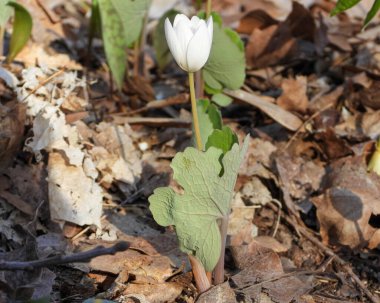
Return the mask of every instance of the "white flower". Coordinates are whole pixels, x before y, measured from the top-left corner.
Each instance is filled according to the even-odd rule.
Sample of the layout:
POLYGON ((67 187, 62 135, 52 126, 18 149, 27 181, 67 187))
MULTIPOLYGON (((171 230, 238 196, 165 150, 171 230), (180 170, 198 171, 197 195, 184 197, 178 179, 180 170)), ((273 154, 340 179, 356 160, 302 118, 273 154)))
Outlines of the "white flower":
POLYGON ((188 72, 195 72, 201 69, 206 63, 210 53, 212 43, 213 31, 213 21, 211 16, 208 18, 207 23, 203 20, 194 15, 191 20, 186 16, 182 14, 176 15, 176 16, 172 26, 168 18, 165 21, 165 32, 167 43, 172 54, 178 65, 184 70, 188 72))

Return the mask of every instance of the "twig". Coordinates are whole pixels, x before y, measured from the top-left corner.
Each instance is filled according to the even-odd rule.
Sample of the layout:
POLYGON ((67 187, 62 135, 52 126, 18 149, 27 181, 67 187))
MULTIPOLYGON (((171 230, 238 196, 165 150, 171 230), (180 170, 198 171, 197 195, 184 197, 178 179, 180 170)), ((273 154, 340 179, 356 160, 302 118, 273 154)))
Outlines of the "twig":
POLYGON ((304 130, 306 125, 312 121, 312 120, 318 116, 324 111, 328 109, 333 106, 333 104, 329 104, 324 107, 316 112, 312 115, 305 121, 303 123, 292 136, 286 144, 284 149, 287 149, 294 140, 302 130, 304 130))
POLYGON ((42 87, 56 77, 62 74, 64 71, 65 70, 61 69, 48 77, 44 80, 35 88, 26 96, 23 98, 21 102, 24 102, 27 98, 35 93, 42 87))
POLYGON ((274 238, 276 235, 279 227, 281 216, 282 205, 281 202, 276 199, 273 199, 270 201, 278 206, 278 211, 276 223, 275 223, 273 232, 272 237, 274 238))
POLYGON ((121 241, 110 247, 106 248, 102 246, 98 246, 93 249, 83 252, 75 253, 71 255, 65 256, 56 256, 40 260, 26 261, 0 261, 0 270, 29 270, 37 268, 46 267, 53 265, 65 264, 69 263, 80 262, 84 262, 101 255, 113 255, 118 252, 127 250, 130 246, 129 242, 121 241))
MULTIPOLYGON (((73 241, 77 239, 85 233, 91 228, 91 225, 89 225, 83 229, 71 238, 71 241, 73 241)), ((100 219, 101 221, 105 219, 106 217, 106 215, 102 216, 100 219)))

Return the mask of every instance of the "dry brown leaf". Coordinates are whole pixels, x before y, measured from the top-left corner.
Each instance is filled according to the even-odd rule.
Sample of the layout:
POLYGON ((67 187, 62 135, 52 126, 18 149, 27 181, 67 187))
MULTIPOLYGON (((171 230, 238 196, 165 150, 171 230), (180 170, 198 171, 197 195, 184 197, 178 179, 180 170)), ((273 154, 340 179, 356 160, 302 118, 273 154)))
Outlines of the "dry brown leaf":
POLYGON ((17 195, 15 195, 7 191, 0 191, 0 197, 4 199, 10 204, 22 212, 28 215, 33 216, 35 212, 35 211, 32 205, 26 202, 17 195))
POLYGON ((336 134, 342 137, 350 137, 355 139, 362 140, 367 138, 374 139, 378 138, 380 135, 380 111, 370 112, 362 113, 358 112, 352 115, 349 115, 345 120, 345 121, 335 126, 335 130, 336 134))
POLYGON ((248 13, 240 19, 239 27, 237 28, 237 32, 245 34, 251 34, 253 30, 257 28, 259 29, 263 29, 269 26, 277 24, 278 22, 269 15, 266 11, 260 10, 253 10, 248 13))
POLYGON ((332 90, 332 91, 317 97, 312 100, 311 101, 308 105, 308 109, 313 113, 320 111, 329 107, 334 108, 338 101, 338 99, 343 93, 344 89, 343 85, 341 85, 332 90))
POLYGON ((380 244, 370 240, 378 229, 371 225, 371 217, 374 216, 374 221, 378 220, 376 216, 380 214, 380 207, 378 202, 380 198, 380 192, 379 187, 380 177, 374 173, 367 173, 366 163, 364 162, 363 157, 353 157, 339 160, 333 165, 332 170, 328 176, 326 193, 312 200, 317 208, 317 216, 320 223, 320 232, 324 243, 336 245, 336 244, 345 245, 352 247, 365 247, 370 241, 372 248, 380 244))
POLYGON ((277 104, 286 110, 290 111, 294 111, 304 113, 308 107, 309 101, 307 95, 307 78, 304 76, 298 76, 294 79, 290 78, 291 79, 284 79, 281 85, 283 91, 281 96, 277 100, 277 104))
POLYGON ((15 153, 19 147, 23 138, 25 118, 25 106, 21 104, 14 102, 9 102, 3 106, 0 102, 0 171, 2 171, 9 166, 11 162, 15 155, 15 153))
POLYGON ((274 238, 269 236, 258 236, 254 238, 254 241, 258 243, 262 246, 270 249, 277 253, 283 253, 289 250, 288 249, 287 247, 286 247, 274 238))
POLYGON ((350 155, 353 153, 351 149, 345 141, 337 136, 332 128, 327 128, 326 131, 322 132, 318 132, 315 136, 316 140, 320 141, 320 146, 329 159, 335 159, 350 155))
POLYGON ((224 90, 225 93, 230 96, 246 102, 246 103, 258 108, 276 121, 285 127, 291 130, 296 131, 302 125, 302 121, 296 116, 289 112, 274 104, 264 100, 262 97, 255 94, 246 92, 242 90, 231 91, 229 90, 224 90))
POLYGON ((177 297, 182 293, 183 287, 179 284, 175 282, 165 282, 167 283, 155 284, 136 284, 130 283, 126 286, 121 295, 127 297, 132 297, 140 298, 139 302, 160 303, 170 302, 174 302, 177 297), (142 298, 147 301, 141 301, 142 298))
POLYGON ((148 256, 131 249, 126 251, 118 253, 114 255, 107 255, 96 257, 90 261, 89 266, 92 271, 99 271, 111 273, 116 275, 124 271, 130 274, 134 275, 136 282, 143 283, 162 283, 166 281, 166 279, 172 276, 174 270, 171 264, 171 260, 167 257, 158 255, 154 256, 148 256))
POLYGON ((267 66, 274 65, 282 61, 291 51, 295 47, 296 43, 295 39, 291 35, 290 31, 280 25, 273 25, 261 30, 255 28, 250 36, 248 44, 246 48, 246 56, 248 65, 255 68, 261 68, 267 66))
POLYGON ((308 292, 312 287, 312 279, 300 276, 295 276, 281 277, 284 273, 282 264, 278 255, 270 249, 262 247, 259 243, 254 241, 249 246, 232 247, 232 251, 235 261, 239 261, 237 265, 244 267, 242 271, 232 277, 234 282, 242 292, 249 296, 255 301, 259 299, 262 293, 267 294, 274 302, 283 303, 289 303, 308 292), (268 283, 264 281, 269 280, 268 283))
POLYGON ((302 58, 310 58, 316 50, 314 45, 310 42, 314 41, 315 25, 314 20, 309 11, 303 6, 294 1, 292 11, 284 22, 282 22, 277 25, 273 25, 261 30, 257 28, 253 31, 249 39, 246 49, 246 56, 248 65, 258 68, 284 63, 302 58))
POLYGON ((315 191, 319 190, 325 171, 324 167, 313 161, 306 161, 300 157, 294 157, 285 152, 280 152, 275 158, 276 166, 284 187, 286 187, 292 197, 299 199, 306 199, 315 191))
POLYGON ((209 290, 204 293, 203 292, 197 300, 197 303, 207 303, 211 302, 216 303, 237 303, 236 296, 234 292, 231 288, 228 282, 227 282, 220 284, 213 287, 209 290))

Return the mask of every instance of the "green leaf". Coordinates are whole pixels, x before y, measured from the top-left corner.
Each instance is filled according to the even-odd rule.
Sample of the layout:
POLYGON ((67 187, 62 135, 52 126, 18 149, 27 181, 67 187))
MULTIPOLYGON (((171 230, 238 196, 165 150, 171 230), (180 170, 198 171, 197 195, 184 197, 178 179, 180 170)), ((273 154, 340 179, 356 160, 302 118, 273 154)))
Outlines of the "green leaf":
POLYGON ((205 153, 191 147, 186 148, 184 152, 177 153, 172 162, 171 166, 174 172, 173 178, 183 187, 184 194, 177 194, 170 188, 159 188, 155 190, 153 195, 149 197, 150 209, 157 223, 164 226, 174 225, 179 242, 180 249, 184 252, 195 256, 203 265, 206 271, 212 271, 220 257, 221 239, 217 220, 230 213, 230 204, 239 168, 248 147, 248 135, 241 149, 237 143, 224 155, 222 162, 225 174, 219 176, 222 166, 219 161, 222 151, 213 147, 209 148, 205 153))
POLYGON ((216 22, 214 22, 213 42, 210 56, 203 70, 203 76, 207 86, 215 90, 221 90, 224 88, 232 89, 232 90, 240 88, 243 85, 245 77, 245 56, 243 43, 237 34, 230 29, 223 28, 216 22))
POLYGON ((334 9, 332 10, 330 14, 331 16, 335 16, 335 15, 344 11, 354 6, 360 2, 362 0, 339 0, 336 5, 334 9))
POLYGON ((364 23, 364 27, 363 25, 364 29, 369 23, 376 15, 378 12, 380 8, 380 0, 375 0, 371 8, 366 17, 364 23))
POLYGON ((221 114, 218 108, 213 104, 211 104, 209 100, 205 99, 199 99, 197 102, 197 107, 199 123, 203 148, 204 149, 209 136, 215 129, 222 129, 222 119, 221 114))
POLYGON ((10 42, 9 52, 7 58, 8 63, 12 61, 22 49, 26 44, 31 34, 33 24, 31 15, 29 13, 26 8, 18 3, 13 1, 8 1, 7 5, 14 8, 15 15, 13 25, 13 30, 10 42))
POLYGON ((112 2, 108 0, 98 0, 100 12, 102 28, 102 34, 104 45, 105 52, 108 64, 115 79, 117 85, 120 90, 123 83, 125 73, 126 65, 126 50, 127 44, 124 35, 124 29, 120 17, 118 13, 112 4, 112 2))
POLYGON ((167 17, 173 23, 174 18, 179 12, 175 10, 170 10, 163 15, 160 19, 153 36, 153 44, 156 54, 157 62, 160 70, 163 70, 172 59, 172 56, 168 47, 165 35, 164 24, 167 17))
POLYGON ((238 139, 236 134, 227 126, 224 126, 221 130, 219 129, 215 129, 211 135, 208 138, 206 145, 206 149, 207 151, 210 147, 214 147, 219 149, 222 150, 223 154, 226 154, 232 147, 235 143, 238 143, 238 139))
POLYGON ((90 22, 89 29, 88 48, 89 49, 90 49, 92 45, 92 41, 95 36, 101 35, 101 18, 100 14, 99 1, 97 0, 92 0, 92 4, 90 22))
POLYGON ((4 27, 7 21, 8 21, 12 14, 12 9, 6 4, 10 1, 8 0, 0 0, 0 27, 4 27))
POLYGON ((226 106, 230 105, 233 100, 232 98, 224 94, 220 93, 217 93, 213 95, 211 99, 213 102, 222 107, 226 107, 226 106))
POLYGON ((146 17, 151 1, 152 0, 111 0, 114 7, 119 16, 121 21, 124 28, 124 32, 123 32, 127 45, 130 45, 138 39, 144 25, 144 21, 146 17))

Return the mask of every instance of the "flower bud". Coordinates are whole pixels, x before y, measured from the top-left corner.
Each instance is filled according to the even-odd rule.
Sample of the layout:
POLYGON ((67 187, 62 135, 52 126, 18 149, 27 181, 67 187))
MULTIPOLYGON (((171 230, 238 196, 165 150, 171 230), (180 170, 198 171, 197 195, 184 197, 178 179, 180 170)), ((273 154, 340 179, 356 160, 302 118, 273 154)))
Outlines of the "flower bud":
POLYGON ((170 50, 177 64, 184 70, 188 72, 195 72, 201 69, 207 61, 211 50, 213 33, 213 21, 211 16, 208 18, 207 23, 203 20, 194 15, 190 20, 186 15, 179 14, 174 18, 173 26, 167 17, 165 21, 165 35, 170 50))

